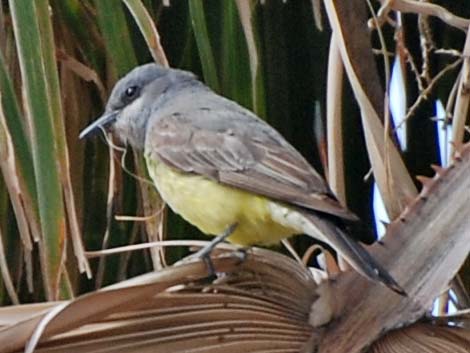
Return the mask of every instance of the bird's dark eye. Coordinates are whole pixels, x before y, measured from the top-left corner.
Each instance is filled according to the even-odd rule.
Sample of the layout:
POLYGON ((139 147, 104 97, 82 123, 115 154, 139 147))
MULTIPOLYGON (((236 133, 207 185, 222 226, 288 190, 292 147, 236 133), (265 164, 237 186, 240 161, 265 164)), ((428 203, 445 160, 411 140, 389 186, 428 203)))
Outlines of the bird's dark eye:
POLYGON ((136 86, 129 86, 125 91, 125 96, 128 98, 133 98, 137 95, 138 89, 138 87, 136 86))

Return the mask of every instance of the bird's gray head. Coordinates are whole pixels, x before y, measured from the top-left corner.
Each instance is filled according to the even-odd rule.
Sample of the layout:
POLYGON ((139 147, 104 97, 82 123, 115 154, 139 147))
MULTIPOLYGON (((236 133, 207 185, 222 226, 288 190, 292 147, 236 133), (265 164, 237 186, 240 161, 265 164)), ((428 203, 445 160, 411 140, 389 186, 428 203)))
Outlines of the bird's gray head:
POLYGON ((153 63, 140 66, 134 69, 116 83, 108 100, 104 114, 87 127, 80 133, 79 138, 84 138, 103 128, 107 129, 111 128, 124 143, 128 144, 137 149, 143 149, 145 140, 145 128, 157 101, 160 96, 173 86, 177 84, 195 78, 191 73, 174 69, 168 69, 153 63))

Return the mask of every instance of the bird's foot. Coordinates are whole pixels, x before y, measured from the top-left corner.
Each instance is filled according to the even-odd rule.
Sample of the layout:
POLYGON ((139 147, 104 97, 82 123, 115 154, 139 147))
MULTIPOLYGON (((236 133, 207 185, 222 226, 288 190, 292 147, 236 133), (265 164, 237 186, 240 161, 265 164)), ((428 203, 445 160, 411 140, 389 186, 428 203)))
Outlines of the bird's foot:
POLYGON ((230 255, 239 260, 239 264, 241 264, 245 262, 248 256, 248 254, 251 249, 251 247, 242 247, 235 249, 230 255))

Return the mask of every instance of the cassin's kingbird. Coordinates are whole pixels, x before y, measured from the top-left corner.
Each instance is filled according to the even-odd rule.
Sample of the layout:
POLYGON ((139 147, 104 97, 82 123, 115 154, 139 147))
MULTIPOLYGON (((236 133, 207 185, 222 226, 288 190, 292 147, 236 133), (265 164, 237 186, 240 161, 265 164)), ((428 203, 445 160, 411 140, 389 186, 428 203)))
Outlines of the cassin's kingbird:
POLYGON ((273 128, 250 111, 215 93, 197 79, 192 73, 180 70, 164 68, 156 64, 146 64, 131 71, 115 85, 108 102, 104 115, 81 132, 80 139, 100 128, 111 127, 121 140, 144 153, 149 173, 163 199, 175 212, 207 234, 219 235, 233 228, 227 239, 233 243, 243 245, 269 245, 296 234, 305 233, 332 246, 359 272, 371 279, 380 281, 395 291, 403 294, 403 290, 360 244, 345 234, 334 219, 356 219, 353 214, 340 205, 324 180, 294 148, 273 128))

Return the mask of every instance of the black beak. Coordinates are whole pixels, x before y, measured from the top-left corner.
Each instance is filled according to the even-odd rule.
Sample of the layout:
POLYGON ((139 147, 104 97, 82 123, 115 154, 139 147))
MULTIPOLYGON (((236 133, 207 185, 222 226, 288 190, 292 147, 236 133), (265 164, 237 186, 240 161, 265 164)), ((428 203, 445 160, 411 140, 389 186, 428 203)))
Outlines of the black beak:
POLYGON ((84 129, 83 129, 79 135, 79 139, 82 139, 86 137, 90 137, 96 134, 101 128, 105 128, 111 124, 116 120, 119 113, 119 111, 113 111, 111 112, 106 114, 102 116, 96 120, 91 124, 84 129))

